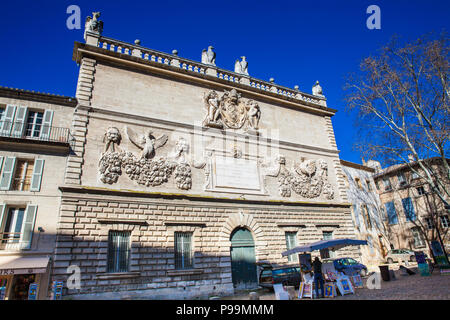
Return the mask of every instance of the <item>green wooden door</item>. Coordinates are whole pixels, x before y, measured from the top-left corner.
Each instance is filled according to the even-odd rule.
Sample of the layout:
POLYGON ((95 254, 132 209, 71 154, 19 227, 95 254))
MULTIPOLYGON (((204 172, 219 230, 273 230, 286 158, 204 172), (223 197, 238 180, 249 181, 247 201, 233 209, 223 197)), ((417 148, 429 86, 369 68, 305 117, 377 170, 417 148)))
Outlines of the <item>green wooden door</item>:
POLYGON ((250 231, 244 228, 238 228, 231 234, 231 255, 232 277, 233 283, 235 288, 240 289, 253 288, 257 286, 257 274, 255 254, 255 248, 253 238, 250 231))

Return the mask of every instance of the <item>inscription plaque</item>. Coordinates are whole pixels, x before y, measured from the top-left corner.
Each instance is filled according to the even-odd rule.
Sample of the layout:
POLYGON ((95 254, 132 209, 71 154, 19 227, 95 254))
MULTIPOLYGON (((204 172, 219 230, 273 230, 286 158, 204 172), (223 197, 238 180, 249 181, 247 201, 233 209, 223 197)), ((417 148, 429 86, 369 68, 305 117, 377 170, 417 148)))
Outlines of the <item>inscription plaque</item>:
POLYGON ((215 166, 215 187, 240 189, 257 190, 261 190, 260 177, 257 161, 253 160, 235 158, 225 157, 216 157, 215 166))

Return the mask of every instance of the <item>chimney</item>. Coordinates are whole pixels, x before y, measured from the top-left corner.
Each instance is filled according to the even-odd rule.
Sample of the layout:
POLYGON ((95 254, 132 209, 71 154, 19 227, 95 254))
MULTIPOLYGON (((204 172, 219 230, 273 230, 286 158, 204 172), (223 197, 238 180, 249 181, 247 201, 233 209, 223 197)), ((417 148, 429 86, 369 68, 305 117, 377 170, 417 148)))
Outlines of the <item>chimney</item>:
POLYGON ((368 160, 369 161, 365 162, 365 165, 368 167, 375 169, 376 173, 380 172, 382 169, 380 162, 379 162, 375 160, 368 160))

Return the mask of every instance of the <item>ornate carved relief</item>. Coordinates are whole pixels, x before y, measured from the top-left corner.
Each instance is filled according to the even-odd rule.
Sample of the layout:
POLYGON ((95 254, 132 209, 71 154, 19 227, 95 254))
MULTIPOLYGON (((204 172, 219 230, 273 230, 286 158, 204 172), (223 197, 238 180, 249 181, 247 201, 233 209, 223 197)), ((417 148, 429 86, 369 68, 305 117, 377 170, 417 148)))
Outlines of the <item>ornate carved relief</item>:
POLYGON ((261 112, 259 106, 256 101, 248 99, 243 99, 239 93, 234 89, 229 91, 225 91, 220 99, 217 93, 212 90, 206 93, 203 98, 207 112, 203 124, 205 126, 220 128, 226 127, 232 129, 258 130, 259 122, 261 116, 261 112))
POLYGON ((175 182, 178 188, 184 190, 189 190, 192 186, 191 170, 190 166, 186 160, 184 154, 188 152, 189 148, 186 140, 182 138, 178 139, 175 149, 171 157, 153 159, 156 154, 156 150, 164 145, 168 139, 168 135, 162 135, 156 139, 149 130, 145 135, 138 135, 131 128, 126 128, 125 130, 130 141, 142 151, 139 156, 127 151, 122 151, 118 146, 121 140, 121 136, 119 130, 114 127, 110 127, 105 135, 105 148, 100 158, 99 165, 100 180, 104 183, 111 184, 116 183, 121 175, 123 170, 131 180, 135 181, 139 184, 149 187, 158 186, 167 182, 173 173, 175 173, 175 182))
POLYGON ((328 199, 334 199, 334 191, 331 185, 328 181, 328 167, 326 161, 321 159, 315 160, 306 160, 302 158, 300 163, 294 165, 293 172, 289 171, 286 167, 286 161, 284 157, 280 155, 277 160, 275 165, 266 168, 265 175, 279 178, 278 179, 279 193, 282 197, 291 197, 291 190, 305 198, 316 198, 323 194, 328 199))

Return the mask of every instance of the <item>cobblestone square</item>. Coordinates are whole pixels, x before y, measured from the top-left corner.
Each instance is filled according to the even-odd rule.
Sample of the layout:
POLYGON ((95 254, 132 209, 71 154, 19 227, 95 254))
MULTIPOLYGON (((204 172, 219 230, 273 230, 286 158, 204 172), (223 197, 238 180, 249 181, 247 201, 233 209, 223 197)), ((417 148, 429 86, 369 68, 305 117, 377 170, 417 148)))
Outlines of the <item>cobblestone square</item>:
MULTIPOLYGON (((375 289, 371 290, 366 287, 358 289, 355 289, 355 294, 352 294, 343 296, 339 295, 332 299, 339 300, 450 300, 450 275, 442 275, 436 269, 431 276, 421 276, 418 272, 417 268, 410 268, 417 274, 406 276, 402 275, 399 270, 394 271, 397 279, 389 281, 381 281, 381 289, 375 289)), ((275 300, 275 294, 267 289, 261 289, 257 291, 261 300, 275 300)), ((225 300, 249 300, 249 292, 243 292, 231 297, 224 297, 225 300)), ((365 285, 367 278, 363 279, 365 285)), ((324 301, 329 299, 320 299, 324 301)), ((306 301, 310 299, 302 299, 306 301)))

